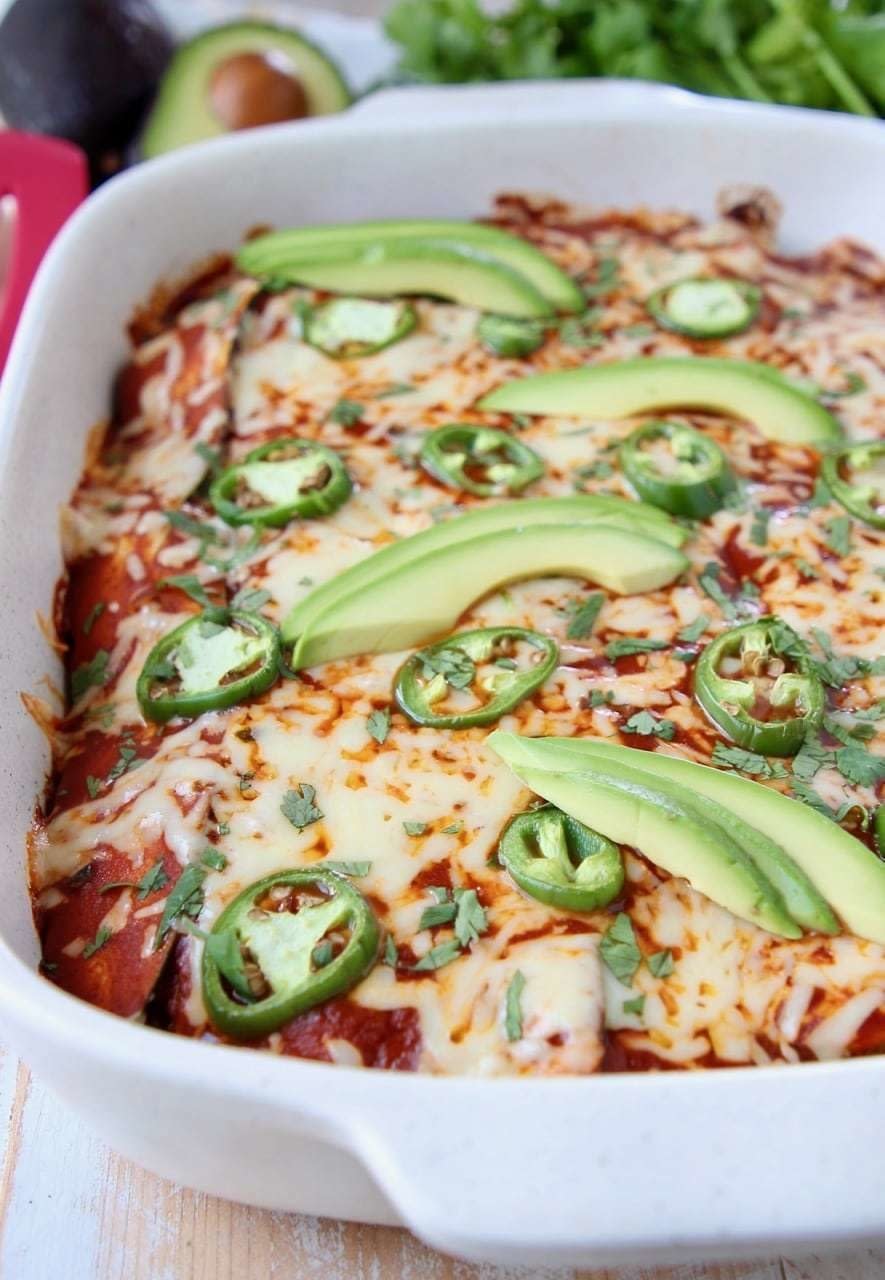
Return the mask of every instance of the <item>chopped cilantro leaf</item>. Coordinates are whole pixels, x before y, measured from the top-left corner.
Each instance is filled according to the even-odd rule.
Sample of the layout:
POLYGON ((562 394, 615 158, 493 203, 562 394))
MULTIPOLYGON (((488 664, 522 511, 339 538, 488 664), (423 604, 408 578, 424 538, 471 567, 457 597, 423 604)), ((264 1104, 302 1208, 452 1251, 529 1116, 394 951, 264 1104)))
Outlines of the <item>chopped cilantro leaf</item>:
POLYGON ((392 935, 388 933, 386 938, 384 952, 383 963, 389 966, 395 968, 398 962, 398 954, 396 945, 393 940, 392 935))
POLYGON ((151 894, 160 890, 168 884, 169 878, 165 870, 163 860, 159 859, 145 873, 136 885, 138 900, 143 901, 151 894))
POLYGON ((417 390, 413 384, 397 383, 388 386, 375 394, 375 399, 383 399, 397 396, 417 390))
POLYGON ((772 763, 763 756, 739 747, 718 743, 714 747, 712 758, 713 764, 726 768, 738 770, 751 775, 769 779, 787 777, 787 771, 781 763, 772 763))
POLYGON ((750 530, 750 540, 754 545, 762 547, 767 546, 768 536, 768 528, 772 513, 769 509, 759 508, 754 512, 750 530))
POLYGON ((832 766, 835 760, 834 753, 824 745, 816 734, 809 732, 806 736, 799 751, 794 758, 792 765, 794 777, 808 783, 821 768, 832 766))
POLYGON ((791 792, 794 798, 826 817, 835 820, 835 813, 811 786, 795 778, 791 783, 791 792))
POLYGON ((93 940, 85 945, 82 952, 83 958, 87 959, 91 957, 107 943, 112 935, 112 930, 103 924, 98 930, 93 940))
POLYGON ((346 428, 354 425, 361 420, 365 408, 361 403, 343 398, 338 400, 328 413, 328 420, 346 428))
POLYGON ((844 515, 831 518, 826 524, 827 544, 837 556, 844 556, 849 554, 851 549, 851 536, 852 522, 850 516, 844 515))
POLYGON ((391 714, 389 709, 374 709, 367 718, 367 730, 369 734, 379 745, 383 745, 387 739, 391 723, 391 714))
POLYGON ((479 902, 476 889, 460 889, 453 892, 457 906, 457 912, 454 923, 454 932, 462 947, 466 948, 475 940, 487 931, 488 925, 486 913, 479 902))
POLYGON ((612 660, 622 657, 662 650, 668 647, 667 642, 658 640, 644 639, 637 637, 626 637, 609 642, 605 647, 604 651, 606 656, 612 660))
POLYGON ((104 602, 98 601, 92 607, 83 622, 82 627, 82 632, 85 636, 89 635, 95 623, 107 607, 104 602))
POLYGON ((461 946, 457 939, 450 939, 433 947, 412 967, 414 971, 430 971, 439 969, 457 959, 461 954, 461 946))
POLYGON ((442 833, 451 835, 460 834, 464 828, 464 824, 462 820, 458 820, 443 828, 442 829, 442 833))
POLYGON ((631 918, 626 913, 620 912, 603 937, 600 944, 600 955, 606 966, 618 980, 626 985, 630 985, 643 957, 636 942, 631 918))
POLYGON ((157 585, 161 587, 172 587, 180 590, 203 607, 211 606, 211 601, 199 579, 194 574, 183 574, 171 576, 161 580, 157 585))
POLYGON ((838 749, 835 754, 836 766, 845 778, 858 785, 867 786, 874 786, 885 778, 885 757, 878 756, 868 751, 858 743, 852 743, 838 749))
POLYGON ((710 621, 710 616, 702 612, 695 620, 684 627, 677 633, 677 638, 684 643, 693 643, 697 642, 706 630, 710 621))
POLYGON ((627 733, 659 737, 670 742, 675 736, 677 725, 672 721, 665 718, 658 718, 648 711, 644 709, 630 717, 622 727, 622 731, 627 733))
POLYGON ((231 608, 246 611, 256 612, 272 599, 271 593, 264 588, 252 588, 242 587, 231 600, 231 608))
POLYGON ((103 687, 108 678, 108 665, 110 656, 107 650, 99 649, 90 661, 79 666, 73 671, 70 682, 72 702, 76 703, 90 687, 103 687))
POLYGON ((649 969, 653 976, 660 978, 665 978, 674 972, 675 967, 672 952, 668 949, 651 954, 647 959, 647 964, 649 969))
POLYGON ((402 825, 406 834, 412 837, 422 836, 426 831, 428 826, 427 822, 416 821, 403 821, 402 825))
POLYGON ((450 924, 454 920, 458 910, 457 904, 453 902, 434 903, 434 904, 425 908, 418 922, 418 931, 435 927, 444 924, 450 924))
POLYGON ((594 592, 582 602, 575 602, 576 606, 568 625, 566 634, 568 639, 576 640, 588 637, 592 632, 602 607, 605 602, 605 595, 601 592, 594 592))
POLYGON ((95 799, 102 788, 103 784, 102 780, 92 775, 88 775, 86 779, 86 786, 89 797, 95 799))
POLYGON ((476 676, 475 665, 469 654, 451 644, 435 653, 423 652, 418 655, 422 665, 422 676, 428 680, 438 673, 443 676, 447 684, 456 689, 467 689, 473 682, 476 676))
POLYGON ((640 1017, 643 1013, 646 997, 643 993, 631 999, 624 1001, 622 1006, 624 1014, 634 1014, 640 1017))
POLYGON ((322 812, 314 803, 316 793, 314 787, 306 783, 302 783, 294 789, 290 789, 286 792, 280 807, 282 813, 292 824, 299 831, 304 829, 324 816, 322 812))
POLYGON ((342 875, 357 878, 367 876, 371 870, 372 862, 368 860, 339 860, 327 859, 318 864, 321 869, 327 869, 342 875))
POLYGON ((155 951, 161 946, 172 927, 178 923, 181 917, 188 917, 193 920, 199 916, 204 901, 203 884, 207 874, 206 867, 198 863, 190 863, 184 870, 167 898, 158 928, 154 946, 155 951))
POLYGON ((525 984, 525 978, 521 971, 517 970, 514 974, 507 988, 505 1000, 505 1033, 508 1041, 512 1043, 522 1038, 523 1030, 521 999, 525 984))

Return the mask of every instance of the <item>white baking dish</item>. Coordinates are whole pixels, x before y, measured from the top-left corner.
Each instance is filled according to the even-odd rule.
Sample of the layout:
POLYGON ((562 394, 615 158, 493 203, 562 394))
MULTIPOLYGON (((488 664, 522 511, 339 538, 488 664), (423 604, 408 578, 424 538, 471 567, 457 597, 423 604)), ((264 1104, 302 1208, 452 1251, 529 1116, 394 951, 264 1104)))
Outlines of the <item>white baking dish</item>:
POLYGON ((111 378, 125 351, 123 325, 137 299, 211 250, 233 245, 249 225, 432 214, 462 216, 481 212, 499 188, 544 189, 578 200, 666 205, 710 213, 717 188, 739 180, 774 186, 786 205, 784 244, 797 251, 845 231, 881 243, 885 180, 885 134, 877 124, 828 115, 709 102, 660 87, 597 83, 389 93, 340 118, 231 137, 144 166, 105 187, 67 226, 41 269, 14 346, 0 404, 0 731, 0 846, 4 891, 0 899, 2 1035, 122 1153, 177 1181, 272 1208, 406 1224, 435 1246, 482 1260, 584 1264, 722 1256, 828 1241, 869 1240, 885 1234, 885 1059, 700 1073, 547 1080, 437 1079, 334 1067, 191 1042, 115 1019, 62 994, 33 972, 37 953, 24 880, 23 841, 47 764, 44 741, 21 707, 17 691, 36 688, 55 662, 34 624, 36 610, 47 611, 60 566, 55 511, 76 482, 87 428, 107 412, 111 378))

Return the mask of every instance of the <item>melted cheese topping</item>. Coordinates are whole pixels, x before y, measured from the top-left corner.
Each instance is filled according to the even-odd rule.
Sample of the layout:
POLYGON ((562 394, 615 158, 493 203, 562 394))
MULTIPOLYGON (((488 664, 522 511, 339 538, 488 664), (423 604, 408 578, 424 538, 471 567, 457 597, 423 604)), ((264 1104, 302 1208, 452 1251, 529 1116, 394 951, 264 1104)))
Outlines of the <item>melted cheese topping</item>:
MULTIPOLYGON (((206 876, 199 926, 208 930, 227 902, 262 875, 329 859, 370 862, 358 884, 401 952, 398 968, 379 963, 349 998, 366 1011, 416 1010, 420 1029, 419 1068, 444 1073, 558 1073, 598 1071, 613 1045, 628 1066, 750 1063, 843 1056, 885 1005, 885 951, 851 936, 784 941, 752 927, 627 851, 628 909, 644 956, 671 950, 673 973, 657 978, 644 963, 628 988, 600 961, 600 943, 612 913, 576 916, 526 898, 492 860, 503 826, 531 797, 484 743, 485 732, 418 729, 397 712, 383 744, 368 733, 370 712, 391 707, 391 684, 405 653, 337 661, 279 685, 255 702, 156 733, 149 757, 98 781, 98 794, 62 804, 63 785, 33 842, 33 885, 45 913, 68 907, 75 892, 67 879, 109 848, 127 852, 136 879, 147 869, 160 839, 182 866, 197 859, 210 838, 228 862, 206 876), (473 888, 487 914, 488 928, 453 962, 433 972, 409 969, 453 931, 418 929, 432 887, 473 888), (283 814, 284 796, 305 782, 314 787, 322 817, 300 831, 283 814), (507 1038, 507 990, 518 972, 523 978, 520 1036, 507 1038)), ((111 738, 142 724, 134 684, 152 644, 192 613, 157 586, 169 574, 187 573, 227 599, 244 587, 270 593, 262 611, 277 623, 309 590, 383 546, 473 503, 422 473, 415 458, 424 432, 450 421, 508 422, 472 408, 480 395, 510 376, 604 360, 690 351, 691 344, 648 323, 641 299, 663 285, 690 275, 732 273, 762 285, 767 299, 760 324, 702 351, 766 361, 789 374, 839 392, 849 371, 863 379, 863 388, 837 405, 852 438, 873 438, 885 406, 885 328, 875 262, 842 242, 807 263, 782 260, 735 220, 703 227, 677 215, 589 215, 512 199, 498 213, 574 273, 594 276, 604 258, 617 257, 619 276, 586 329, 568 321, 528 360, 498 359, 478 345, 474 310, 430 301, 416 302, 420 324, 404 341, 363 360, 333 360, 303 342, 292 290, 253 306, 254 287, 244 280, 189 309, 133 357, 134 405, 85 477, 64 519, 66 557, 72 566, 98 556, 115 625, 105 681, 88 688, 56 739, 62 781, 100 730, 111 738), (250 536, 224 528, 196 494, 185 513, 204 528, 171 527, 161 511, 192 496, 207 471, 207 445, 228 465, 280 433, 315 438, 340 451, 355 484, 354 497, 332 516, 250 536), (343 399, 360 406, 356 425, 336 408, 343 399)), ((848 554, 833 554, 827 524, 844 513, 832 503, 810 504, 818 460, 809 449, 763 441, 751 425, 695 413, 675 415, 715 438, 747 485, 746 509, 722 509, 697 529, 686 549, 694 569, 689 579, 641 597, 607 597, 591 637, 568 639, 570 612, 587 592, 573 581, 552 578, 514 585, 475 604, 460 626, 522 625, 551 634, 561 645, 561 664, 543 687, 500 724, 525 734, 584 734, 637 743, 626 722, 639 709, 651 709, 676 724, 670 751, 708 763, 718 738, 691 695, 686 665, 670 649, 616 662, 604 656, 606 643, 628 635, 679 645, 678 632, 704 613, 710 621, 705 641, 730 623, 698 581, 704 565, 719 562, 730 590, 750 579, 758 611, 777 613, 804 635, 819 627, 842 655, 879 657, 885 617, 885 544, 880 534, 854 521, 848 554), (771 513, 764 547, 753 541, 753 508, 771 513)), ((570 494, 576 488, 632 496, 616 464, 615 447, 637 423, 547 418, 513 424, 547 466, 528 496, 570 494)), ((181 937, 176 981, 186 1030, 204 1032, 199 938, 181 937)), ((828 764, 813 778, 818 794, 832 808, 876 805, 875 787, 852 784, 828 764)), ((162 912, 163 898, 141 909, 126 889, 102 921, 111 934, 162 912)), ((872 678, 853 680, 843 706, 868 707, 885 689, 872 678)), ((357 1045, 330 1032, 324 1050, 334 1062, 363 1062, 357 1045)), ((70 943, 81 957, 86 936, 70 943)))

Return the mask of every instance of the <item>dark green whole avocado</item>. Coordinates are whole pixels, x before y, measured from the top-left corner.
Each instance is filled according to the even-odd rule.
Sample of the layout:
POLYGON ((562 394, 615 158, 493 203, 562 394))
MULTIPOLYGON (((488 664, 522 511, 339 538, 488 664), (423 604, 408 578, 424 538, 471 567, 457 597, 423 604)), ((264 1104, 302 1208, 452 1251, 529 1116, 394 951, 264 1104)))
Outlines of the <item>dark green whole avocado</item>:
POLYGON ((141 149, 146 158, 232 131, 340 111, 350 104, 351 96, 338 68, 318 49, 293 29, 255 22, 237 22, 203 32, 179 48, 165 76, 143 134, 141 149))
POLYGON ((57 135, 81 146, 88 152, 96 180, 119 168, 123 151, 135 136, 173 48, 169 35, 148 0, 16 0, 0 23, 0 111, 9 125, 27 131, 57 135))

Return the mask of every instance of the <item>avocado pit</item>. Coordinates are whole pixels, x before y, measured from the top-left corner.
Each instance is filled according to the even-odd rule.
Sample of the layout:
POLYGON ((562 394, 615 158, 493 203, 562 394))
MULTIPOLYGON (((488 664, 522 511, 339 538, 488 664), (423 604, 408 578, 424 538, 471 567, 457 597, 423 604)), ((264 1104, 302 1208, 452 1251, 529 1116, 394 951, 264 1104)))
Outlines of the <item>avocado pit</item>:
POLYGON ((288 59, 275 51, 237 53, 218 63, 211 74, 208 97, 212 112, 226 129, 233 131, 307 117, 310 113, 307 93, 288 59))

